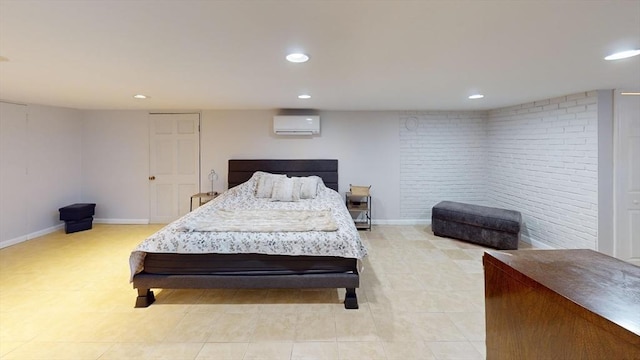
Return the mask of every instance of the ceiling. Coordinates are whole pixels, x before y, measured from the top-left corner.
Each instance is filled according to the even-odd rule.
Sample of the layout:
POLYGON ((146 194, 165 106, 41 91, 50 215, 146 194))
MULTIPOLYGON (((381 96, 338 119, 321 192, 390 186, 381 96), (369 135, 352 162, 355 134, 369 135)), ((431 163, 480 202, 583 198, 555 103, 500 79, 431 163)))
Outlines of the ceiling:
POLYGON ((453 110, 490 109, 596 89, 640 89, 640 57, 611 62, 602 58, 618 50, 640 47, 640 0, 622 1, 490 1, 358 1, 354 0, 334 1, 178 1, 81 1, 51 0, 32 1, 0 0, 0 56, 9 60, 0 62, 0 100, 86 109, 137 109, 164 110, 309 108, 320 110, 453 110), (312 58, 305 64, 288 63, 284 58, 288 52, 305 52, 312 58), (484 93, 485 99, 469 100, 467 95, 484 93), (309 93, 313 98, 301 101, 296 95, 309 93), (131 96, 141 93, 151 97, 143 101, 131 96))

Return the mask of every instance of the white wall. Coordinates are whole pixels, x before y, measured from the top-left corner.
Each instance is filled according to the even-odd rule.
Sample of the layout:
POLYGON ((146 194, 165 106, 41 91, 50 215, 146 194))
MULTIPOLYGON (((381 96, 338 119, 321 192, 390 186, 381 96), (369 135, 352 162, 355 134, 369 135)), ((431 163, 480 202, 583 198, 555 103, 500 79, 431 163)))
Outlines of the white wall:
POLYGON ((82 173, 81 168, 82 140, 81 125, 82 121, 80 111, 72 109, 34 105, 28 105, 28 112, 29 182, 30 193, 37 196, 28 196, 31 200, 30 207, 31 213, 28 232, 35 232, 44 228, 59 224, 59 215, 58 208, 81 201, 81 185, 82 173))
POLYGON ((487 167, 487 155, 486 112, 437 111, 427 112, 408 112, 400 116, 399 125, 400 157, 400 218, 415 222, 431 222, 431 208, 440 201, 447 200, 487 205, 487 183, 486 179, 487 167))
POLYGON ((598 148, 598 213, 597 250, 605 254, 613 256, 614 252, 614 180, 614 90, 597 90, 598 148))
POLYGON ((27 229, 27 204, 26 197, 28 178, 27 174, 28 160, 28 154, 27 141, 28 137, 27 126, 27 106, 15 104, 0 102, 0 245, 5 246, 26 239, 27 229))
MULTIPOLYGON (((312 137, 291 137, 274 135, 272 129, 272 118, 275 112, 267 110, 252 111, 238 110, 230 111, 210 110, 202 112, 201 129, 201 191, 210 191, 210 183, 207 176, 212 167, 220 175, 214 189, 220 191, 226 189, 227 160, 232 159, 252 158, 291 159, 326 158, 339 160, 339 185, 341 194, 348 190, 349 184, 372 184, 374 219, 386 220, 399 218, 399 173, 397 123, 397 112, 321 112, 321 135, 312 137)), ((148 169, 148 114, 143 111, 84 111, 82 166, 83 174, 82 189, 83 201, 97 203, 96 220, 103 222, 132 223, 144 222, 149 218, 148 169)))
MULTIPOLYGON (((37 105, 28 105, 26 109, 27 118, 2 116, 3 128, 1 137, 3 145, 0 155, 0 164, 3 169, 1 185, 3 213, 1 247, 29 239, 57 229, 60 225, 58 208, 81 201, 81 172, 82 134, 81 130, 82 118, 79 110, 37 105), (7 128, 8 121, 14 124, 7 128)), ((2 103, 3 107, 26 106, 2 103)))
POLYGON ((321 132, 320 136, 306 137, 279 136, 273 135, 272 120, 275 111, 212 111, 202 112, 201 152, 202 156, 202 191, 210 191, 210 185, 207 176, 212 167, 220 176, 216 184, 216 190, 226 189, 227 160, 232 159, 339 159, 339 190, 342 194, 348 190, 349 184, 360 185, 371 185, 373 218, 379 222, 399 219, 399 150, 397 120, 397 112, 370 112, 326 111, 320 112, 321 124, 321 132))
POLYGON ((148 187, 149 165, 149 131, 147 111, 127 111, 94 110, 83 111, 82 142, 82 201, 96 203, 96 222, 135 223, 146 223, 149 217, 149 192, 148 187))
MULTIPOLYGON (((611 153, 616 155, 611 166, 614 170, 613 187, 610 198, 614 200, 612 205, 615 216, 613 223, 615 229, 614 234, 608 237, 600 232, 599 249, 609 250, 611 255, 628 262, 640 266, 640 96, 622 95, 622 92, 640 92, 640 82, 636 88, 628 89, 616 89, 613 101, 615 105, 614 130, 615 147, 611 153)), ((605 185, 599 189, 609 190, 607 180, 600 178, 601 182, 605 185)), ((606 169, 608 164, 599 168, 601 170, 606 169)))
MULTIPOLYGON (((563 248, 596 248, 598 228, 598 123, 597 92, 588 92, 483 112, 447 112, 439 111, 405 112, 321 111, 321 135, 312 137, 283 137, 272 134, 272 117, 276 112, 269 110, 203 111, 201 137, 202 191, 210 191, 207 175, 213 167, 220 175, 214 190, 226 190, 227 161, 231 159, 254 158, 335 158, 339 160, 339 185, 341 194, 347 191, 349 184, 372 185, 374 222, 381 223, 428 222, 432 205, 439 200, 458 200, 516 209, 524 215, 524 239, 563 248), (412 132, 404 124, 409 117, 416 119, 418 127, 412 132)), ((8 187, 2 184, 3 200, 9 195, 25 201, 29 208, 26 230, 14 233, 19 237, 58 225, 57 208, 78 201, 97 203, 96 221, 123 223, 145 223, 149 216, 149 143, 147 111, 83 111, 34 105, 28 105, 29 121, 23 135, 7 134, 3 123, 3 152, 0 156, 4 173, 22 144, 28 149, 25 168, 29 171, 28 181, 16 180, 8 187)))
POLYGON ((522 233, 524 240, 532 243, 541 242, 556 248, 583 248, 596 249, 598 232, 598 125, 597 92, 593 91, 524 104, 490 111, 488 121, 488 194, 491 202, 497 206, 518 210, 522 213, 524 229, 522 233))

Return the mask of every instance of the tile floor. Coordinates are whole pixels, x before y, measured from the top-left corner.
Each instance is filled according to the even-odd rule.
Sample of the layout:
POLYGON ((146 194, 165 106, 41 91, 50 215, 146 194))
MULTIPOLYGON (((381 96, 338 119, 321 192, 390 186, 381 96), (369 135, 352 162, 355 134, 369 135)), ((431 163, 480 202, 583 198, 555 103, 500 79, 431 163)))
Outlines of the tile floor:
POLYGON ((161 227, 157 225, 97 225, 92 230, 69 234, 61 231, 0 250, 0 359, 101 359, 241 360, 260 359, 334 359, 371 360, 483 359, 485 351, 482 258, 484 248, 462 242, 434 236, 428 226, 375 226, 371 232, 359 232, 369 249, 358 293, 360 310, 345 310, 342 304, 345 289, 288 290, 155 290, 157 302, 146 309, 134 309, 136 293, 128 282, 129 273, 128 262, 129 253, 142 239, 161 227))

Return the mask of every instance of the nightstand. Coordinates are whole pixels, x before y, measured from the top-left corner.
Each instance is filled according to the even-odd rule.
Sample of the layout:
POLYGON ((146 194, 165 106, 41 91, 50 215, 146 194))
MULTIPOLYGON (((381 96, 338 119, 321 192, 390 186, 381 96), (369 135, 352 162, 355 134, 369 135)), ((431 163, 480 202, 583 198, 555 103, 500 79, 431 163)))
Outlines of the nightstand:
POLYGON ((198 206, 200 206, 206 203, 220 195, 218 192, 207 192, 205 193, 198 193, 191 196, 190 201, 190 211, 194 210, 193 209, 193 201, 194 199, 198 199, 198 206))
POLYGON ((371 231, 371 195, 354 195, 350 192, 346 192, 346 206, 353 219, 355 225, 358 230, 367 230, 371 231))

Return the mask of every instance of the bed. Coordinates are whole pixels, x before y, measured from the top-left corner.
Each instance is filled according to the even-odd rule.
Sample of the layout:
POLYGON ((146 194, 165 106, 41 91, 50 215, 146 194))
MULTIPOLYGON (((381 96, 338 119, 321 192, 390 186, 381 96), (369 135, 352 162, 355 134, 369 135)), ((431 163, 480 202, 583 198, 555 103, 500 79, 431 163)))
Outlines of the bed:
POLYGON ((366 250, 338 192, 338 160, 228 160, 228 181, 229 189, 213 200, 166 226, 137 246, 130 256, 131 280, 138 293, 135 307, 147 307, 155 301, 152 289, 267 288, 346 288, 344 306, 348 309, 358 309, 356 289, 359 285, 359 269, 366 250), (318 176, 317 196, 293 201, 277 201, 268 197, 257 197, 259 189, 263 189, 265 179, 274 179, 274 174, 278 174, 282 177, 295 177, 306 183, 318 176), (277 228, 282 217, 295 220, 285 229, 277 228), (254 229, 257 225, 266 226, 267 231, 254 229))

